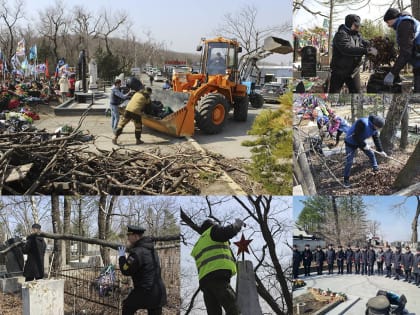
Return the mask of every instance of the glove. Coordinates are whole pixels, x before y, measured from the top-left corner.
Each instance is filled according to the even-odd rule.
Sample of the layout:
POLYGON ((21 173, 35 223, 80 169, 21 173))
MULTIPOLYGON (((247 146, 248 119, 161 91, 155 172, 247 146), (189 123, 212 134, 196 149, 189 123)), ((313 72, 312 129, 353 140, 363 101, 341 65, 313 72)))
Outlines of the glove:
POLYGON ((124 246, 120 246, 119 245, 118 250, 119 257, 124 256, 125 256, 125 252, 126 248, 124 246))
POLYGON ((391 86, 393 85, 394 79, 394 75, 390 72, 385 76, 384 81, 384 85, 391 86))
POLYGON ((244 223, 243 221, 239 219, 235 219, 234 226, 238 228, 238 229, 242 228, 242 227, 244 223))
POLYGON ((363 150, 369 150, 367 151, 371 150, 371 148, 369 144, 366 144, 363 148, 363 150))
POLYGON ((388 157, 387 153, 384 151, 382 151, 378 153, 380 154, 380 155, 384 157, 388 157))
POLYGON ((376 48, 374 47, 369 47, 367 50, 368 54, 375 56, 377 56, 378 52, 376 48))

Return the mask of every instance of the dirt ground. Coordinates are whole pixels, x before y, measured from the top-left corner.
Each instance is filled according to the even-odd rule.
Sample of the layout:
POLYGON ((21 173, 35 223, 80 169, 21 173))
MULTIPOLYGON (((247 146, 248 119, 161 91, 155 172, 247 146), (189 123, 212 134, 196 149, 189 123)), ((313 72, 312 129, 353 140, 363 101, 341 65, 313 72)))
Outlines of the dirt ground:
POLYGON ((1 292, 0 293, 0 315, 15 315, 22 314, 22 303, 20 294, 5 294, 1 292))
MULTIPOLYGON (((345 156, 344 135, 341 136, 340 144, 335 149, 330 149, 327 145, 335 143, 335 140, 328 137, 324 138, 322 146, 323 155, 311 149, 311 145, 307 137, 318 137, 319 133, 315 122, 311 122, 308 120, 302 120, 299 126, 300 135, 307 153, 308 161, 310 165, 318 194, 327 195, 388 195, 397 193, 396 189, 392 188, 393 183, 404 166, 414 149, 417 139, 413 134, 410 134, 410 144, 406 150, 402 151, 398 149, 398 143, 394 144, 396 148, 392 153, 391 157, 401 162, 399 163, 390 159, 381 157, 376 154, 379 166, 379 172, 373 172, 369 159, 360 149, 358 151, 352 165, 350 180, 351 184, 351 188, 346 188, 342 187, 345 162, 345 156)), ((349 106, 335 107, 334 111, 341 117, 349 116, 349 106)), ((412 192, 413 196, 420 194, 420 190, 412 192)), ((420 175, 412 183, 420 182, 420 175)), ((413 118, 418 117, 413 114, 413 118)))

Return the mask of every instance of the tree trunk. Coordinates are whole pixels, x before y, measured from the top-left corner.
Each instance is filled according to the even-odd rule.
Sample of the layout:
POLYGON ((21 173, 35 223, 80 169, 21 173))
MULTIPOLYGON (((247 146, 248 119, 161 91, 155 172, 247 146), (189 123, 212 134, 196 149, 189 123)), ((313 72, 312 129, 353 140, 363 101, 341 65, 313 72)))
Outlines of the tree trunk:
POLYGON ((392 152, 394 145, 394 141, 397 129, 400 123, 402 114, 405 107, 407 103, 407 96, 403 95, 393 94, 393 98, 392 103, 389 108, 386 119, 386 123, 382 130, 380 135, 380 139, 382 143, 384 151, 388 153, 392 152))
POLYGON ((355 122, 356 118, 355 110, 355 106, 354 102, 355 94, 351 94, 351 121, 354 122, 355 122))
MULTIPOLYGON (((61 224, 59 204, 59 196, 57 195, 51 195, 51 212, 53 232, 54 233, 60 234, 62 232, 61 229, 61 224)), ((52 266, 52 272, 53 274, 58 272, 61 268, 62 242, 61 240, 54 240, 54 247, 53 254, 54 254, 52 266)))
MULTIPOLYGON (((105 195, 101 195, 99 200, 98 209, 98 238, 105 241, 106 237, 106 197, 105 195)), ((105 248, 101 246, 100 251, 104 266, 108 265, 110 256, 109 251, 105 248)))
POLYGON ((361 95, 358 95, 358 99, 356 111, 356 117, 359 118, 363 117, 364 115, 364 110, 363 112, 364 103, 363 105, 364 99, 365 98, 361 95))
POLYGON ((411 9, 413 17, 414 17, 418 20, 420 20, 420 2, 417 0, 411 0, 411 9))
MULTIPOLYGON (((64 196, 64 205, 63 226, 63 233, 66 234, 70 234, 70 229, 71 205, 71 197, 69 196, 64 196)), ((71 254, 71 245, 69 240, 66 240, 65 243, 66 264, 70 264, 71 254)))
MULTIPOLYGON (((78 232, 79 236, 84 236, 83 230, 82 227, 82 203, 81 199, 79 199, 78 204, 78 232)), ((79 262, 81 261, 81 257, 83 253, 82 250, 82 244, 80 241, 78 244, 78 258, 79 262)))
POLYGON ((332 203, 332 207, 334 216, 336 232, 336 244, 341 245, 341 229, 339 223, 338 211, 337 207, 336 198, 337 197, 333 196, 331 198, 332 203))
POLYGON ((412 223, 412 239, 411 239, 413 243, 417 243, 418 241, 418 229, 417 231, 418 226, 418 222, 420 214, 420 196, 416 196, 417 200, 417 204, 416 213, 412 223))
POLYGON ((295 165, 294 170, 295 175, 297 178, 299 183, 302 187, 303 191, 305 195, 316 195, 316 188, 311 171, 309 166, 304 148, 296 131, 293 134, 294 164, 295 165))
POLYGON ((406 107, 402 116, 401 123, 401 131, 400 148, 401 150, 405 150, 408 144, 408 129, 409 117, 408 108, 406 107))
POLYGON ((420 140, 416 146, 415 150, 411 155, 406 164, 400 172, 395 180, 393 184, 393 188, 400 189, 407 187, 414 183, 415 178, 420 175, 420 140))
POLYGON ((328 35, 328 61, 331 62, 332 54, 332 38, 333 30, 334 12, 334 1, 336 0, 330 0, 329 22, 328 35))

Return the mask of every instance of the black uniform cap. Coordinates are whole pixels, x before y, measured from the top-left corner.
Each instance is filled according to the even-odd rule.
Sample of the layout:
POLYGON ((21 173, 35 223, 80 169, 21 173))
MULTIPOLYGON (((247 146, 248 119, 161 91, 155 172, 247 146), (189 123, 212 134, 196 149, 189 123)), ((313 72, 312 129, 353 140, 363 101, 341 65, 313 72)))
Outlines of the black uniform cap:
POLYGON ((389 20, 391 20, 397 18, 401 15, 400 11, 394 8, 389 8, 386 12, 384 16, 384 20, 385 22, 389 20))
POLYGON ((129 225, 127 227, 127 235, 130 234, 143 234, 146 230, 145 228, 137 226, 129 225))
POLYGON ((361 20, 359 16, 354 14, 350 14, 345 17, 345 24, 349 29, 354 23, 356 26, 360 26, 361 20))
POLYGON ((41 226, 38 224, 36 223, 32 225, 32 228, 37 229, 41 229, 41 226))

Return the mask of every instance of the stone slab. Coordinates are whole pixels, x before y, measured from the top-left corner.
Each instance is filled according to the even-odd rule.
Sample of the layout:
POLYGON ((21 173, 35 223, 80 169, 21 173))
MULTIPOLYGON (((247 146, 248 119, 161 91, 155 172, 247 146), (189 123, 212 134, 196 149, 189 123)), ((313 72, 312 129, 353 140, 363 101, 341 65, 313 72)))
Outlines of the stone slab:
POLYGON ((238 271, 237 276, 237 284, 236 288, 237 296, 237 302, 241 311, 241 315, 262 315, 261 307, 259 301, 256 285, 255 276, 252 263, 251 261, 238 261, 237 266, 238 271))
POLYGON ((45 280, 32 281, 23 283, 22 288, 22 293, 23 315, 64 315, 64 284, 65 280, 45 280))

